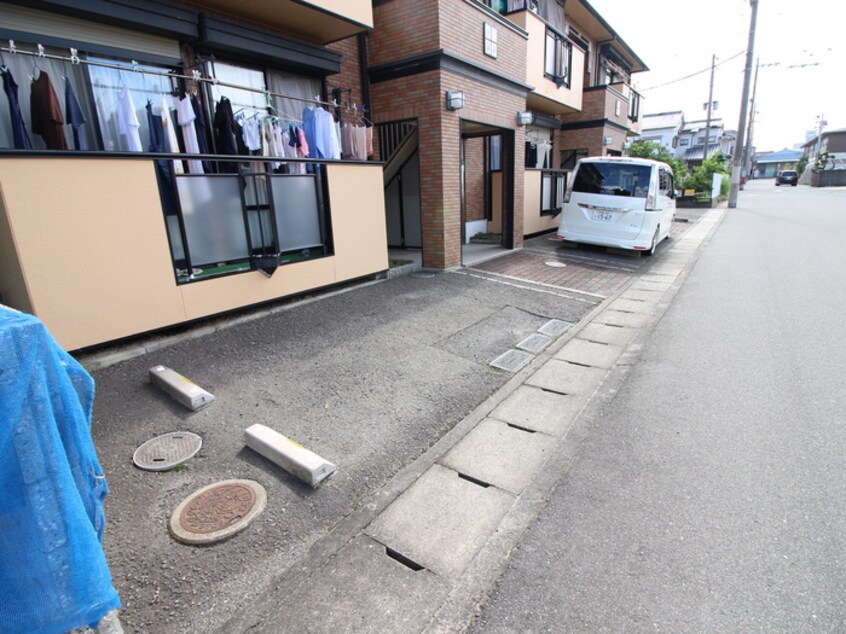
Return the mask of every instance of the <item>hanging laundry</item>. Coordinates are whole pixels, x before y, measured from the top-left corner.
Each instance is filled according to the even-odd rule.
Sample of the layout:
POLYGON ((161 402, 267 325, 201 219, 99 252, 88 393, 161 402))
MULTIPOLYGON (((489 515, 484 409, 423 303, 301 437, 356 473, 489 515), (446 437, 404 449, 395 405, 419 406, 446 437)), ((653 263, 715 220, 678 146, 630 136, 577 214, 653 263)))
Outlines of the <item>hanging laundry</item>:
POLYGON ((11 73, 10 69, 3 67, 0 70, 3 81, 3 87, 8 99, 13 136, 14 146, 17 149, 32 149, 32 145, 26 130, 18 98, 18 86, 11 73))
POLYGON ((87 122, 69 78, 65 76, 65 106, 66 122, 71 126, 75 150, 89 150, 84 132, 81 127, 87 122))
POLYGON ((358 160, 367 160, 367 128, 364 126, 355 126, 353 129, 353 148, 354 150, 353 157, 358 160))
POLYGON ((249 118, 245 118, 241 119, 243 142, 250 152, 256 151, 261 149, 261 136, 259 128, 259 123, 256 117, 254 116, 249 118))
MULTIPOLYGON (((196 94, 191 94, 191 103, 195 116, 195 126, 199 150, 203 154, 208 154, 209 150, 207 140, 207 127, 204 113, 200 102, 196 94)), ((211 172, 211 166, 209 161, 202 161, 205 173, 211 172)))
POLYGON ((238 153, 235 135, 235 121, 230 100, 222 96, 216 107, 212 124, 213 126, 216 149, 218 154, 234 155, 238 153))
POLYGON ((373 143, 373 126, 369 125, 365 127, 366 145, 365 158, 368 158, 374 154, 373 143))
POLYGON ((123 86, 122 90, 118 93, 118 102, 117 115, 119 132, 126 138, 128 150, 132 152, 139 152, 143 151, 139 130, 140 126, 134 104, 131 95, 127 86, 123 86))
MULTIPOLYGON (((176 132, 170 110, 168 97, 163 94, 160 109, 161 117, 166 143, 166 151, 173 153, 179 153, 180 151, 176 132)), ((176 174, 184 174, 184 167, 181 160, 173 160, 173 167, 176 174)))
POLYGON ((539 166, 543 169, 551 169, 551 156, 552 144, 547 141, 539 141, 537 145, 538 159, 539 166))
POLYGON ((341 134, 342 158, 352 158, 353 154, 353 136, 351 124, 345 123, 342 127, 341 134))
POLYGON ((332 128, 332 132, 330 136, 330 157, 336 159, 342 159, 341 131, 340 126, 340 121, 335 121, 332 128))
MULTIPOLYGON (((280 156, 278 157, 286 156, 286 149, 285 151, 286 144, 283 140, 282 134, 283 132, 281 127, 278 123, 274 123, 271 128, 271 132, 273 136, 274 147, 276 152, 275 156, 280 156)), ((287 163, 281 162, 275 163, 275 170, 287 163)))
MULTIPOLYGON (((284 155, 289 158, 302 158, 298 152, 298 148, 300 144, 298 129, 295 125, 290 125, 286 130, 282 132, 282 147, 284 155)), ((288 173, 293 174, 300 174, 305 173, 305 164, 298 162, 288 163, 288 173)))
MULTIPOLYGON (((190 97, 186 96, 179 103, 177 111, 178 122, 182 130, 182 134, 185 145, 186 153, 193 154, 199 154, 200 152, 195 126, 195 122, 196 116, 192 107, 190 97)), ((202 161, 195 159, 188 159, 188 166, 189 172, 193 174, 205 174, 202 161)))
MULTIPOLYGON (((280 151, 276 148, 276 141, 273 132, 273 123, 270 117, 265 117, 260 122, 261 150, 262 156, 269 157, 276 157, 280 155, 280 151)), ((279 168, 280 162, 272 162, 270 167, 274 170, 279 168)))
POLYGON ((322 108, 305 108, 303 112, 303 127, 310 150, 309 158, 340 158, 340 143, 338 138, 334 119, 330 113, 322 108))
POLYGON ((538 161, 538 156, 537 145, 529 141, 525 141, 525 165, 530 168, 536 168, 538 161))
MULTIPOLYGON (((155 160, 156 173, 163 210, 168 215, 177 215, 178 210, 175 187, 171 162, 166 160, 155 160)), ((148 127, 150 136, 150 142, 148 148, 148 152, 160 153, 165 152, 166 140, 162 117, 153 114, 152 103, 148 100, 146 107, 148 127)))
POLYGON ((68 150, 67 141, 63 129, 64 119, 59 101, 47 72, 41 71, 38 78, 31 83, 31 117, 32 131, 42 136, 48 149, 59 150, 68 150))

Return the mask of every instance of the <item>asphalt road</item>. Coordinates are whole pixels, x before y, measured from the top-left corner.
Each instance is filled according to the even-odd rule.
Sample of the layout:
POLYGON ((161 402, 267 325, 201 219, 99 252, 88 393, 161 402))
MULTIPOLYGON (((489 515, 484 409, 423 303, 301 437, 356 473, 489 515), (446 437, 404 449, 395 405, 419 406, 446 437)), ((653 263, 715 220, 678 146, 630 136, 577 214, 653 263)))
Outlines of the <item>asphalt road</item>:
POLYGON ((625 378, 616 396, 587 409, 574 432, 582 437, 574 463, 516 549, 472 626, 470 632, 830 632, 846 630, 846 342, 844 323, 846 312, 846 190, 814 190, 805 187, 775 188, 769 180, 748 185, 719 228, 625 378))

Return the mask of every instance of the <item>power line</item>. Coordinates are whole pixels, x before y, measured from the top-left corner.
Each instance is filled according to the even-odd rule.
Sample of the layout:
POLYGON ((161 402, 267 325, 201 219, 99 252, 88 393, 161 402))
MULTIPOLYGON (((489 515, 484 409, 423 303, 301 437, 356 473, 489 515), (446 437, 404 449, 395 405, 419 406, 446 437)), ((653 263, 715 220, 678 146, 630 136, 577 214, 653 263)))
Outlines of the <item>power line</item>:
MULTIPOLYGON (((640 90, 641 93, 677 83, 691 78, 709 71, 711 70, 711 66, 688 75, 665 83, 640 90)), ((716 66, 720 66, 744 54, 746 50, 744 50, 716 64, 716 66)))

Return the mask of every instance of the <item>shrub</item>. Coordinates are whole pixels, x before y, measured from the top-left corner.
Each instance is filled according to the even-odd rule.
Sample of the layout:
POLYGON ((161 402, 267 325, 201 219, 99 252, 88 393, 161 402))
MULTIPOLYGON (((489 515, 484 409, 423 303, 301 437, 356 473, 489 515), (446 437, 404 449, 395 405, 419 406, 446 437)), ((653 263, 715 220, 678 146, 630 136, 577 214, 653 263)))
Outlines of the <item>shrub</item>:
POLYGON ((684 162, 672 155, 669 149, 654 141, 637 141, 631 145, 628 151, 628 156, 640 158, 645 158, 657 160, 665 163, 670 166, 673 172, 676 188, 679 189, 684 181, 690 175, 684 162))
MULTIPOLYGON (((710 194, 713 182, 713 175, 717 173, 722 174, 729 174, 727 159, 721 152, 716 152, 704 160, 702 164, 696 167, 693 172, 684 182, 684 189, 692 189, 698 192, 706 193, 710 194)), ((721 191, 723 186, 725 185, 721 185, 721 191)))

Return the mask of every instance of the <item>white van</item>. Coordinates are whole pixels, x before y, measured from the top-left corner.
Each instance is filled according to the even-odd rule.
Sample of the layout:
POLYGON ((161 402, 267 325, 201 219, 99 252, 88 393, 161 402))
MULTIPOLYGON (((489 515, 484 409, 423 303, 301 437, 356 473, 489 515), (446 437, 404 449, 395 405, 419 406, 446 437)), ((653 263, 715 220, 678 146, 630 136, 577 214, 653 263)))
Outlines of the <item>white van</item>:
POLYGON ((592 157, 580 159, 568 183, 557 237, 564 240, 641 251, 653 254, 658 244, 670 234, 675 213, 675 193, 672 169, 666 164, 655 160, 626 157, 592 157))

